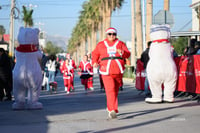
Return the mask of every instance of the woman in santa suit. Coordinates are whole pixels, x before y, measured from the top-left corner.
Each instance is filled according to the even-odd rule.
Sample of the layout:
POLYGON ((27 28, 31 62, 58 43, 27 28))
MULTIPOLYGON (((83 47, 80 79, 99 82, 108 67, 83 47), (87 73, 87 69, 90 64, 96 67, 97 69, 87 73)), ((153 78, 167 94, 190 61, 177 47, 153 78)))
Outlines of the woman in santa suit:
POLYGON ((124 66, 125 64, 124 59, 129 57, 130 53, 127 48, 124 42, 121 41, 117 39, 117 31, 116 29, 111 27, 106 30, 106 39, 98 43, 96 47, 92 53, 92 59, 93 67, 97 67, 98 65, 98 60, 99 62, 100 67, 99 71, 102 76, 103 81, 105 88, 107 100, 107 109, 109 118, 113 119, 117 117, 116 113, 118 113, 118 93, 122 78, 125 67, 124 66))
MULTIPOLYGON (((66 57, 69 61, 69 65, 73 68, 73 72, 74 70, 75 69, 76 69, 75 61, 72 59, 69 53, 68 54, 67 52, 66 57)), ((72 72, 73 78, 71 78, 71 87, 74 92, 74 71, 73 74, 72 72)))
POLYGON ((81 71, 81 77, 80 75, 81 81, 81 83, 84 85, 86 92, 89 88, 89 90, 93 90, 93 76, 92 78, 93 74, 93 68, 88 60, 88 56, 86 55, 85 55, 79 65, 79 71, 81 71))
POLYGON ((63 75, 65 90, 65 92, 66 90, 68 95, 70 92, 71 84, 71 80, 73 77, 74 70, 73 69, 69 63, 69 59, 66 59, 62 66, 62 70, 61 68, 63 75))

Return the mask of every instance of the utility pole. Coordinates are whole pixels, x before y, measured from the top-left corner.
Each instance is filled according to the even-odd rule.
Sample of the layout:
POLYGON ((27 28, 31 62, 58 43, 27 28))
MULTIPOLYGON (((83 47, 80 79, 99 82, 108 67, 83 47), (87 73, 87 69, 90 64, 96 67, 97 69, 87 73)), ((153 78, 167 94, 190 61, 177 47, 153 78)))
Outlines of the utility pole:
POLYGON ((131 25, 132 29, 132 38, 131 36, 132 40, 132 44, 131 55, 131 64, 132 66, 136 66, 136 44, 135 46, 136 43, 135 38, 136 40, 135 27, 135 0, 131 0, 131 10, 132 14, 131 12, 132 16, 131 18, 132 22, 132 27, 131 25))
POLYGON ((146 36, 145 38, 146 34, 146 32, 145 28, 146 30, 145 17, 145 0, 143 0, 142 7, 142 30, 143 44, 143 51, 146 47, 146 36))
POLYGON ((152 24, 152 23, 153 9, 152 11, 153 7, 153 0, 147 0, 146 3, 147 7, 146 5, 146 42, 150 41, 150 28, 152 24))
POLYGON ((136 2, 135 6, 136 4, 136 36, 137 42, 136 40, 137 44, 136 42, 137 46, 136 44, 137 54, 137 58, 141 58, 140 57, 143 51, 143 43, 142 28, 142 22, 141 7, 141 1, 139 0, 134 1, 136 2))
POLYGON ((9 54, 12 58, 14 55, 14 12, 15 4, 15 0, 11 0, 11 5, 10 20, 10 30, 9 45, 9 54))

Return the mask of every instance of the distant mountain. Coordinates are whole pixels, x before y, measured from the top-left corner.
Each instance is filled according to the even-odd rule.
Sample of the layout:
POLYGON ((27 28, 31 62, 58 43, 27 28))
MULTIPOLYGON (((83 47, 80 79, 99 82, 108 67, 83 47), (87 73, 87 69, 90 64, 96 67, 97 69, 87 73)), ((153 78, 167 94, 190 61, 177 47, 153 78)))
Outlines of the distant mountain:
POLYGON ((51 35, 47 35, 46 38, 46 42, 50 41, 55 45, 59 47, 61 47, 65 52, 67 50, 68 40, 68 38, 67 37, 55 35, 56 36, 51 35))

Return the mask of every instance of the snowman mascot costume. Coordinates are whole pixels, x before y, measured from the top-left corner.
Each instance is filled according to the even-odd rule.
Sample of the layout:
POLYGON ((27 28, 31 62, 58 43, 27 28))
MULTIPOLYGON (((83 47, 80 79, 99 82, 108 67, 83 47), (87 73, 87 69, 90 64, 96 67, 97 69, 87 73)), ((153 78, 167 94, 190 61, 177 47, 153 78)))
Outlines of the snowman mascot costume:
POLYGON ((42 53, 38 49, 39 44, 38 39, 39 30, 38 29, 21 27, 19 30, 18 39, 19 45, 16 49, 15 58, 16 56, 16 64, 13 71, 13 92, 15 100, 15 101, 12 106, 12 109, 16 110, 27 109, 42 109, 42 103, 38 102, 38 100, 40 93, 42 81, 42 73, 41 69, 40 62, 42 58, 42 53), (27 104, 26 101, 26 93, 27 95, 27 104))
POLYGON ((177 69, 174 61, 173 58, 171 50, 171 45, 169 41, 170 37, 170 29, 169 25, 152 25, 150 31, 150 38, 152 42, 150 49, 149 54, 150 59, 147 65, 147 76, 149 81, 150 89, 152 94, 152 98, 147 98, 146 97, 145 102, 150 103, 157 103, 166 102, 173 103, 174 101, 174 92, 176 87, 177 75, 177 69), (162 83, 164 86, 164 94, 162 94, 162 83))

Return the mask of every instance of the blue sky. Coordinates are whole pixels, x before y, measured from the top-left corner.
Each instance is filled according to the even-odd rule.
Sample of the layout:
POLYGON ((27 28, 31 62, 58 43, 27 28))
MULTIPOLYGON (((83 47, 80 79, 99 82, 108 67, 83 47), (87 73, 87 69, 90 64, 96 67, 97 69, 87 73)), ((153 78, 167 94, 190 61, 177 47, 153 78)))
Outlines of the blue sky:
MULTIPOLYGON (((40 27, 49 35, 70 37, 72 30, 75 26, 78 20, 79 13, 82 9, 81 5, 86 0, 16 0, 16 6, 22 11, 22 5, 27 5, 31 4, 33 5, 37 5, 37 7, 34 7, 33 19, 35 24, 41 23, 45 24, 40 27)), ((189 6, 193 2, 190 0, 170 0, 170 12, 173 14, 175 23, 171 31, 185 31, 191 29, 191 19, 192 21, 191 9, 189 6)), ((131 40, 131 0, 126 0, 121 9, 115 11, 112 16, 112 26, 118 29, 118 34, 122 40, 126 41, 127 40, 131 40)), ((0 25, 3 25, 6 29, 6 33, 10 32, 9 31, 9 14, 10 6, 9 8, 10 0, 0 0, 0 5, 3 7, 0 11, 0 25)), ((154 7, 153 14, 155 15, 158 11, 163 9, 163 0, 153 0, 153 9, 154 7)), ((15 21, 15 36, 17 36, 18 31, 19 27, 23 25, 23 21, 19 19, 15 21)), ((39 27, 36 24, 35 27, 39 27)), ((20 17, 21 19, 21 14, 20 17)))

